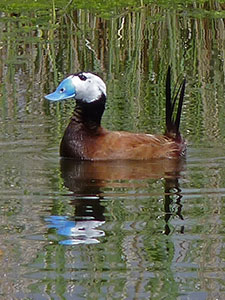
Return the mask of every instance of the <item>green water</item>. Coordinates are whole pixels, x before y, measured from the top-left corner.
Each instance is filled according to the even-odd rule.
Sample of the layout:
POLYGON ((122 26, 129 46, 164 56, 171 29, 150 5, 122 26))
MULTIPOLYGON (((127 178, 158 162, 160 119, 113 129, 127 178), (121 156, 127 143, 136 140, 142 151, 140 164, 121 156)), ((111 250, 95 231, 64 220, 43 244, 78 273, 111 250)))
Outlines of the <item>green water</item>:
POLYGON ((224 248, 225 200, 225 68, 224 3, 220 1, 101 1, 16 1, 8 0, 0 2, 0 186, 1 190, 0 203, 0 299, 214 299, 225 299, 225 252, 224 248), (165 77, 169 63, 172 68, 174 81, 185 76, 187 81, 186 93, 181 125, 181 130, 188 144, 186 161, 118 162, 97 163, 64 161, 59 159, 58 148, 62 135, 74 108, 74 101, 70 100, 57 104, 48 102, 42 97, 55 89, 60 81, 69 74, 83 70, 96 72, 103 77, 107 85, 107 105, 102 124, 112 130, 127 130, 135 132, 162 133, 165 125, 165 77))

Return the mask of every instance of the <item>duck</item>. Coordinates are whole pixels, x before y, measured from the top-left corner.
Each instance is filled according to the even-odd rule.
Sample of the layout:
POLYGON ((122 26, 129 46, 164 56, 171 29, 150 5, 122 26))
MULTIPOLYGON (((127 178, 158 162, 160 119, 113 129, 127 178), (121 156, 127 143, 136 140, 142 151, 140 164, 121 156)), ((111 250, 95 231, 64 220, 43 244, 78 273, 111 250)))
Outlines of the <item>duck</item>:
POLYGON ((186 152, 186 141, 182 136, 179 129, 183 102, 184 101, 185 87, 186 80, 184 78, 176 92, 171 90, 171 67, 169 66, 166 77, 166 114, 165 118, 166 128, 164 134, 135 133, 124 131, 113 131, 103 128, 101 124, 101 120, 105 109, 107 95, 105 82, 97 75, 91 72, 81 72, 70 75, 63 80, 58 86, 55 91, 45 96, 46 99, 54 102, 74 98, 76 103, 73 114, 62 138, 59 151, 62 158, 68 158, 80 161, 94 161, 129 160, 146 160, 184 157, 186 152))

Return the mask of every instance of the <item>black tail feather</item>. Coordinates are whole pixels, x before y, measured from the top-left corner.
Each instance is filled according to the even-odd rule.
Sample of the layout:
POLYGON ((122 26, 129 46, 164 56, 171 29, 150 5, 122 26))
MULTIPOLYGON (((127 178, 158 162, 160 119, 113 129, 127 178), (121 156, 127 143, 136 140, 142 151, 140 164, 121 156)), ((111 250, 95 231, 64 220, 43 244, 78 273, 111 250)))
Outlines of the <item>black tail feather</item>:
POLYGON ((180 85, 175 95, 175 92, 172 98, 171 91, 171 67, 169 66, 166 79, 166 135, 168 136, 172 136, 176 138, 180 137, 180 133, 179 130, 182 108, 184 97, 186 80, 184 79, 180 85), (179 96, 179 98, 176 116, 174 114, 175 105, 179 96))

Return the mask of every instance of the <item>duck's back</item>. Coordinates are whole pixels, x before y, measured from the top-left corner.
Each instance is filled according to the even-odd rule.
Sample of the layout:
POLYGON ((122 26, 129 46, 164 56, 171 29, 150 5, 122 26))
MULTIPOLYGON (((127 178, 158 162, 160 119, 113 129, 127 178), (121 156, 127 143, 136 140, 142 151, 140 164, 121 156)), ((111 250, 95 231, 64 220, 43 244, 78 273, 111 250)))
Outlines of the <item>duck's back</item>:
POLYGON ((111 132, 109 131, 104 131, 104 133, 97 138, 88 148, 87 154, 91 159, 100 160, 104 160, 111 159, 109 160, 120 159, 141 160, 145 160, 159 158, 168 158, 181 156, 185 148, 185 144, 182 139, 179 142, 162 135, 138 134, 126 132, 116 131, 111 132))
POLYGON ((98 132, 94 134, 88 133, 78 134, 76 139, 74 136, 67 135, 69 130, 65 134, 61 144, 61 149, 60 154, 64 157, 69 157, 77 159, 90 160, 114 160, 118 159, 125 160, 123 159, 132 160, 145 160, 159 158, 168 158, 181 156, 185 149, 185 144, 183 140, 175 140, 164 135, 155 135, 134 133, 119 131, 109 131, 102 128, 99 128, 98 132))

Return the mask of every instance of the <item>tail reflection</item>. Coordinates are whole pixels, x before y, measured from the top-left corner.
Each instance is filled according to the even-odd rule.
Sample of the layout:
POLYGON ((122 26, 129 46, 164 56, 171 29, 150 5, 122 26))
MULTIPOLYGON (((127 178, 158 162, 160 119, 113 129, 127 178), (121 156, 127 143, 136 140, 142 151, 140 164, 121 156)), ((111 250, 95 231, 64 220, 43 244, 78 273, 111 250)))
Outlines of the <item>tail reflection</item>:
MULTIPOLYGON (((182 199, 181 191, 179 187, 179 182, 177 177, 173 178, 165 178, 165 198, 164 202, 165 218, 166 225, 165 226, 165 234, 169 236, 170 230, 170 228, 168 224, 170 218, 174 214, 183 220, 183 217, 181 213, 182 211, 181 199, 182 199), (175 203, 177 208, 174 212, 171 207, 173 203, 175 203)), ((183 233, 183 226, 181 229, 181 233, 183 233)))
POLYGON ((102 188, 107 188, 107 184, 111 181, 118 180, 147 179, 154 179, 165 178, 165 200, 164 204, 165 214, 165 234, 169 234, 170 230, 168 222, 172 215, 176 214, 182 219, 181 209, 182 207, 180 203, 181 197, 178 180, 180 172, 183 168, 183 160, 164 160, 148 162, 138 162, 133 161, 115 162, 79 162, 62 158, 60 162, 61 174, 64 181, 64 185, 73 193, 71 204, 74 208, 74 217, 72 220, 65 216, 50 216, 46 219, 49 228, 55 228, 58 234, 68 238, 59 242, 66 245, 99 243, 99 238, 105 235, 104 231, 99 229, 105 222, 105 208, 102 204, 103 194, 102 188), (175 200, 177 209, 174 213, 171 207, 175 200))

